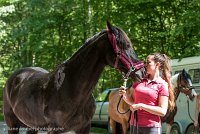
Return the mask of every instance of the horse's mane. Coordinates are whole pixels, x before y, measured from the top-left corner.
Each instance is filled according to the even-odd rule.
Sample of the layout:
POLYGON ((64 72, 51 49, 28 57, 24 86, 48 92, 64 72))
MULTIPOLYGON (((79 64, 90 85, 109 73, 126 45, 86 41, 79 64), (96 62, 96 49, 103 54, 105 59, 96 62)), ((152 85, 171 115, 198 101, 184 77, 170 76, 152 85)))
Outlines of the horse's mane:
MULTIPOLYGON (((100 36, 104 34, 108 31, 105 29, 101 31, 102 32, 97 33, 93 36, 87 39, 83 45, 79 48, 77 52, 72 55, 68 60, 70 59, 74 59, 72 58, 75 57, 81 53, 87 46, 88 48, 88 45, 95 41, 97 38, 102 37, 100 36)), ((118 37, 115 37, 119 39, 116 41, 120 41, 119 45, 120 44, 122 45, 121 47, 122 49, 126 49, 122 47, 132 47, 132 44, 129 44, 129 46, 127 46, 121 44, 125 42, 125 40, 129 40, 129 39, 125 32, 121 29, 117 27, 114 27, 113 25, 113 30, 112 28, 114 34, 116 34, 114 35, 118 37)), ((67 62, 66 60, 65 62, 67 62)))
MULTIPOLYGON (((71 61, 78 56, 82 57, 82 58, 84 57, 85 53, 82 53, 84 50, 90 46, 90 44, 96 40, 108 31, 105 29, 101 31, 102 32, 97 33, 93 36, 87 39, 83 45, 81 45, 81 46, 71 57, 64 61, 61 65, 65 64, 63 65, 65 65, 71 61), (80 56, 81 53, 83 56, 80 56)), ((125 40, 129 40, 129 39, 124 31, 117 27, 114 27, 113 25, 113 29, 112 29, 114 34, 116 34, 114 35, 118 37, 115 37, 119 39, 116 41, 120 41, 119 45, 120 44, 123 46, 118 46, 121 47, 121 49, 126 49, 122 47, 125 47, 125 45, 122 45, 125 41, 125 40)), ((127 47, 132 47, 132 44, 131 44, 127 47)), ((81 60, 80 58, 79 60, 81 60)))
POLYGON ((86 46, 97 39, 98 37, 106 32, 106 29, 102 30, 101 32, 97 33, 91 37, 87 39, 83 45, 82 46, 82 47, 86 46))
POLYGON ((103 34, 106 32, 106 29, 102 30, 101 32, 97 33, 93 36, 87 39, 83 45, 81 45, 81 46, 78 50, 78 51, 73 54, 70 58, 63 62, 65 63, 69 61, 71 59, 73 59, 73 57, 77 57, 87 46, 93 42, 103 34))

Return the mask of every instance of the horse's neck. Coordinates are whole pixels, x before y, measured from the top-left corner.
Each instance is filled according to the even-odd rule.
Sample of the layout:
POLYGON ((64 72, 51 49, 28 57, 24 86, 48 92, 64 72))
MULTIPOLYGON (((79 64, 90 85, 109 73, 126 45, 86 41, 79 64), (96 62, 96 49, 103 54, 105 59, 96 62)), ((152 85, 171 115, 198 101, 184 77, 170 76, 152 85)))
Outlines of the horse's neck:
POLYGON ((67 88, 62 88, 63 90, 67 90, 67 92, 71 94, 74 94, 77 95, 72 97, 78 98, 78 96, 80 96, 79 98, 87 99, 87 98, 91 93, 95 86, 105 66, 105 61, 103 58, 106 53, 106 50, 104 46, 109 45, 105 39, 104 40, 101 38, 106 38, 101 36, 96 40, 90 44, 88 44, 82 48, 79 49, 82 49, 78 51, 78 54, 76 54, 70 58, 68 62, 64 63, 65 69, 65 78, 63 82, 66 83, 67 88))
POLYGON ((172 84, 174 89, 175 99, 177 99, 180 93, 177 89, 178 87, 178 78, 179 74, 176 74, 172 76, 171 79, 172 84))

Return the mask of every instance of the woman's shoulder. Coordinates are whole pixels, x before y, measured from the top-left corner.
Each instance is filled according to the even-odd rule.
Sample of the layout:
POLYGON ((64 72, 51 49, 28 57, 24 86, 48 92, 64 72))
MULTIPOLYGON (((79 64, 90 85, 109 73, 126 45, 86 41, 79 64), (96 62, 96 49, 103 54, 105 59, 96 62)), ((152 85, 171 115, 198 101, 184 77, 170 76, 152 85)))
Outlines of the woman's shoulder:
POLYGON ((168 89, 168 84, 163 78, 159 77, 157 81, 158 85, 159 88, 162 89, 168 89))

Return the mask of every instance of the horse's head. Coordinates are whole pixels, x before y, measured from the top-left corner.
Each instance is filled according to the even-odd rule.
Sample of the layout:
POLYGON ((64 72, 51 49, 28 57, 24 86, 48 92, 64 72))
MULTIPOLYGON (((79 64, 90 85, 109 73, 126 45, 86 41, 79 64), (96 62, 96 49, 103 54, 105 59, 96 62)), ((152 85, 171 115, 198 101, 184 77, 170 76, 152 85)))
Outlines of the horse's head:
POLYGON ((125 74, 125 77, 131 76, 130 77, 138 79, 142 79, 143 78, 145 74, 145 70, 143 61, 140 61, 136 53, 134 52, 131 41, 130 40, 124 31, 118 28, 113 26, 107 21, 107 31, 109 40, 112 47, 114 51, 112 58, 107 59, 108 63, 115 68, 119 69, 121 71, 125 74))
POLYGON ((191 78, 189 74, 184 70, 186 69, 183 69, 181 73, 179 75, 177 83, 178 88, 180 91, 181 92, 187 95, 190 99, 191 100, 193 100, 197 94, 195 91, 194 87, 193 87, 191 78))

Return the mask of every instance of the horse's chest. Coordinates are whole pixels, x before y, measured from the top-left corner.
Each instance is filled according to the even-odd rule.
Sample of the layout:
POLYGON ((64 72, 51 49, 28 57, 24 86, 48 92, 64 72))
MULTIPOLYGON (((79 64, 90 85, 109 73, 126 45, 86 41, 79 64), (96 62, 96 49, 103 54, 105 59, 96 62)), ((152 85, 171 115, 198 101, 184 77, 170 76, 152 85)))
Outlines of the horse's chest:
POLYGON ((92 118, 95 111, 95 103, 91 102, 88 105, 88 103, 84 106, 75 106, 75 104, 71 107, 66 108, 66 107, 61 109, 60 107, 61 110, 56 109, 58 110, 54 110, 50 108, 50 109, 48 108, 45 110, 47 122, 51 124, 52 123, 58 124, 57 125, 57 126, 65 128, 65 130, 71 130, 69 129, 73 128, 73 130, 77 130, 82 127, 89 124, 92 118))

